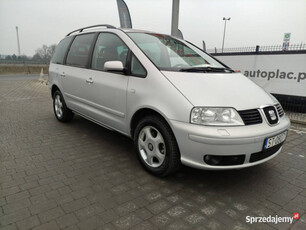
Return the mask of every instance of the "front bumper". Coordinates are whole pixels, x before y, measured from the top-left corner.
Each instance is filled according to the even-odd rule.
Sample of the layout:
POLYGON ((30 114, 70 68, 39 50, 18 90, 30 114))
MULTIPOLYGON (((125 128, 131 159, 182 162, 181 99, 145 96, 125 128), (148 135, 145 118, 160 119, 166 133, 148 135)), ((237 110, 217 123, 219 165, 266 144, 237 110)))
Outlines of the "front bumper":
POLYGON ((241 126, 233 127, 218 127, 197 125, 188 123, 171 120, 170 124, 177 140, 181 155, 181 162, 185 165, 202 169, 232 169, 248 167, 262 163, 274 157, 281 151, 281 147, 274 149, 275 151, 269 154, 263 153, 266 154, 263 159, 260 155, 263 150, 264 140, 269 137, 272 137, 289 129, 290 125, 290 121, 287 116, 283 116, 280 120, 279 124, 275 126, 270 126, 264 122, 258 125, 241 126), (212 165, 205 163, 204 158, 205 155, 218 156, 235 156, 244 155, 243 162, 238 165, 212 165), (259 160, 254 161, 250 159, 252 155, 254 159, 254 152, 259 160))

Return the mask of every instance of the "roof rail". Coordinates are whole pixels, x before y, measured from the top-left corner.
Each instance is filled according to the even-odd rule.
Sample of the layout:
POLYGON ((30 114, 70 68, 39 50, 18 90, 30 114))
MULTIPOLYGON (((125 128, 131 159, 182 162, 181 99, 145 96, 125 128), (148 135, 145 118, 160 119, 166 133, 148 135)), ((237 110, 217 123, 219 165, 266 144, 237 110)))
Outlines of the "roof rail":
POLYGON ((109 28, 116 29, 116 27, 108 24, 97 24, 99 25, 95 25, 81 28, 73 31, 67 34, 66 37, 72 34, 73 33, 77 32, 81 32, 85 29, 87 29, 97 27, 104 27, 109 28))

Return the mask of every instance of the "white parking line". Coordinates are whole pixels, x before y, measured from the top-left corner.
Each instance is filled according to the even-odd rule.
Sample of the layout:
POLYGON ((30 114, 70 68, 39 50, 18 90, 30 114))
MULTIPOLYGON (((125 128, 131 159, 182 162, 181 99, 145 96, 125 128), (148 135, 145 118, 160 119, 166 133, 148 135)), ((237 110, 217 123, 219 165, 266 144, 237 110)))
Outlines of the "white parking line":
POLYGON ((298 155, 290 152, 286 153, 291 156, 297 156, 301 158, 305 158, 305 156, 300 154, 298 155))

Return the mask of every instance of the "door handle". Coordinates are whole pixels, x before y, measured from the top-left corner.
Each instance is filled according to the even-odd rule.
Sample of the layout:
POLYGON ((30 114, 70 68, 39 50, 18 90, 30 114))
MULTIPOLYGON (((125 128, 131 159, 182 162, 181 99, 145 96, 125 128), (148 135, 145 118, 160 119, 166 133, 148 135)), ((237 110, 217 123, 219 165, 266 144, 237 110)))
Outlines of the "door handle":
POLYGON ((92 78, 88 78, 90 79, 86 80, 86 83, 91 84, 94 82, 92 78))
POLYGON ((59 75, 62 77, 65 77, 65 73, 63 73, 59 75))

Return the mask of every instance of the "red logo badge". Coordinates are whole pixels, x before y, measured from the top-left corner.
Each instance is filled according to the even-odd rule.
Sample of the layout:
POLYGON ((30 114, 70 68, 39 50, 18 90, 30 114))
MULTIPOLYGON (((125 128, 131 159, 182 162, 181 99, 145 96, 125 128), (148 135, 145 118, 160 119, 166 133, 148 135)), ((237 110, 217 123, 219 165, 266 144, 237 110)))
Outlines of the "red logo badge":
POLYGON ((293 213, 293 217, 296 221, 297 220, 300 218, 300 214, 298 212, 294 212, 296 213, 293 213))

